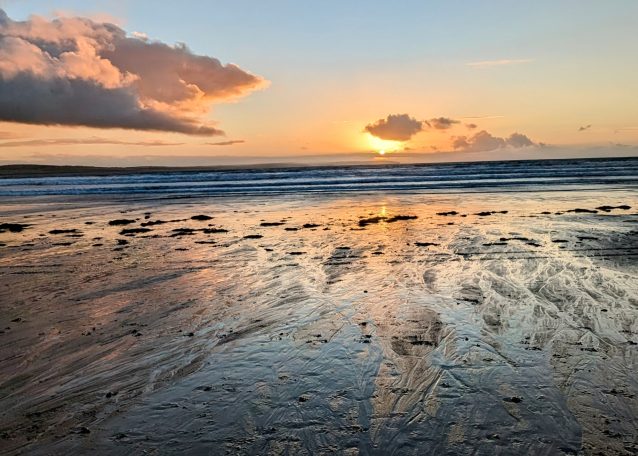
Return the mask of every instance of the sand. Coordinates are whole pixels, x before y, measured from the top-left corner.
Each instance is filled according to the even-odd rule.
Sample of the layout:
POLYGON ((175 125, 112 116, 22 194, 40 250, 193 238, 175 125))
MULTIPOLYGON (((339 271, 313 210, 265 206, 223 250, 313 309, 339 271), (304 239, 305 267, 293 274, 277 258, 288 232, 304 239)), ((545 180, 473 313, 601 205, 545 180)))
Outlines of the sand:
POLYGON ((21 198, 1 203, 0 259, 0 447, 5 454, 249 454, 636 454, 638 443, 638 197, 632 190, 565 192, 311 196, 154 199, 21 198))

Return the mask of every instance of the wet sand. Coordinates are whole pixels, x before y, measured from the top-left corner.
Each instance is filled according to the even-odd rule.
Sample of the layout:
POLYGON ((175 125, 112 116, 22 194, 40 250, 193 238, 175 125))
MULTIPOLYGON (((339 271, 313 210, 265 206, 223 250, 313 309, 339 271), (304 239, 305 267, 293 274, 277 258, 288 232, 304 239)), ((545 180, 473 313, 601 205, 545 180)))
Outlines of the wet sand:
POLYGON ((241 197, 160 200, 57 198, 7 200, 0 205, 0 449, 3 454, 359 454, 637 454, 638 444, 638 196, 633 190, 567 192, 317 196, 241 197))

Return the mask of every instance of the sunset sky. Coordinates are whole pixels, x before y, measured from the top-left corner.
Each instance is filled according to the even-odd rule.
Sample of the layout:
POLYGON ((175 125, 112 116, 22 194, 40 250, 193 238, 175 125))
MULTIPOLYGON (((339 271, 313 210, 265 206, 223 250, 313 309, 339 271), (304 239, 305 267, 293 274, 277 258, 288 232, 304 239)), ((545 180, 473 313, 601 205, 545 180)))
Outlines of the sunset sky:
POLYGON ((0 0, 0 97, 0 163, 29 163, 121 165, 153 164, 172 165, 246 163, 264 161, 309 162, 397 160, 405 162, 638 155, 638 2, 634 0, 438 1, 365 2, 361 1, 143 1, 0 0))

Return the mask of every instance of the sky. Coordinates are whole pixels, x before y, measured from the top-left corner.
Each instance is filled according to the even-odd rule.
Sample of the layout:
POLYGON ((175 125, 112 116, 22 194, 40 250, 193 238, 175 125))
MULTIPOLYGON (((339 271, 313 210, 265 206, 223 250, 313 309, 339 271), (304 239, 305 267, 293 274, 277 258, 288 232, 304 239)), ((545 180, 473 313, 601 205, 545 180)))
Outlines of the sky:
POLYGON ((120 165, 191 165, 267 162, 422 162, 638 155, 638 3, 634 0, 436 1, 197 1, 163 2, 140 0, 78 1, 0 0, 0 103, 0 164, 24 163, 120 165))

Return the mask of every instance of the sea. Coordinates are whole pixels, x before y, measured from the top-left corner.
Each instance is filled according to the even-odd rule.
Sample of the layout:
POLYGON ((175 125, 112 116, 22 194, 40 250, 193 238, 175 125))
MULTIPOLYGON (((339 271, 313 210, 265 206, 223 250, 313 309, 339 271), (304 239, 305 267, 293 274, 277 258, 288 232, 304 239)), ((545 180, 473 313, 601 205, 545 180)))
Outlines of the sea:
POLYGON ((408 164, 305 167, 206 170, 202 171, 174 171, 98 176, 79 176, 14 178, 9 177, 0 179, 0 196, 97 195, 201 196, 365 192, 474 192, 556 190, 582 190, 605 187, 612 188, 635 188, 638 183, 638 157, 622 158, 570 159, 479 162, 434 164, 408 164))

